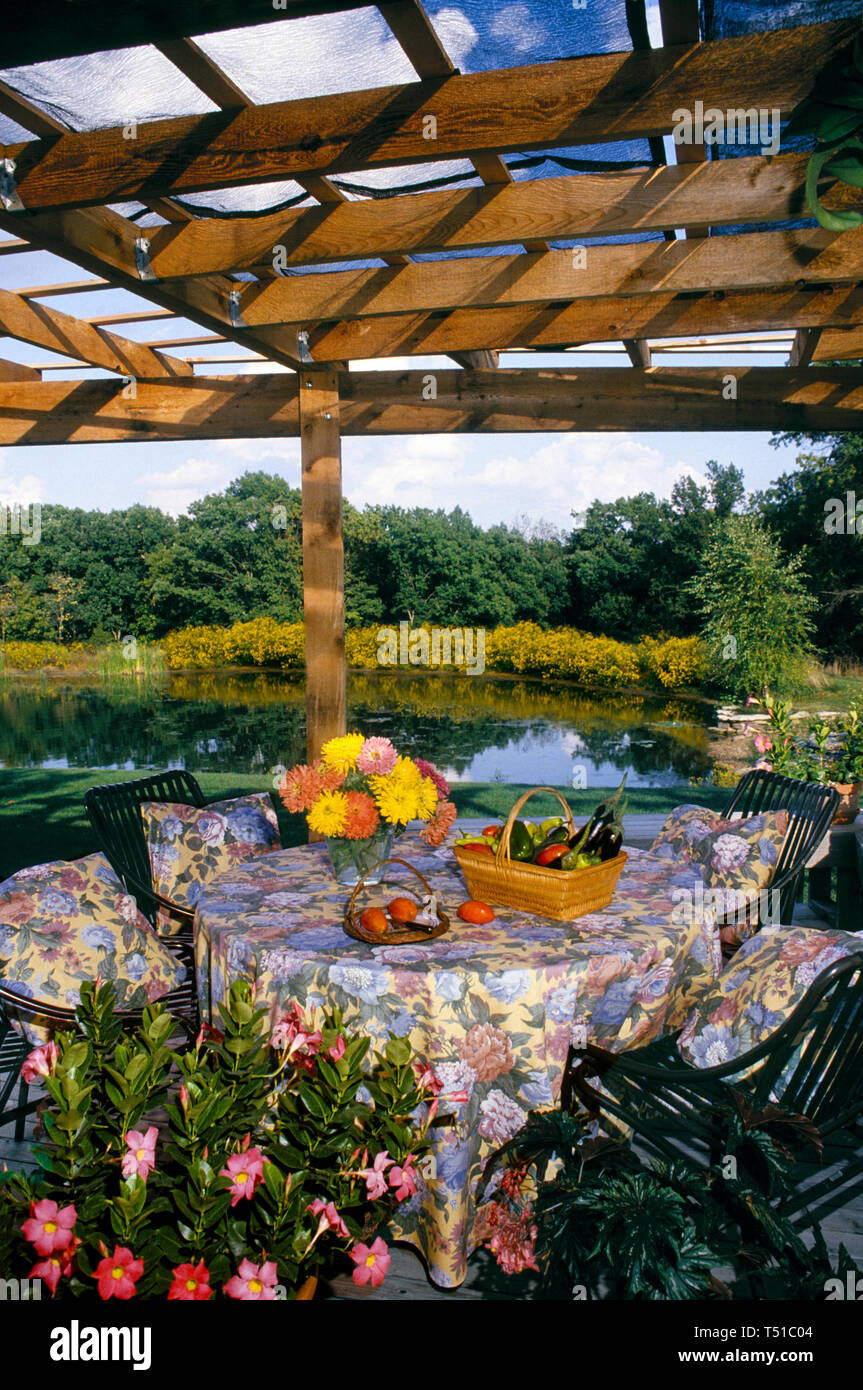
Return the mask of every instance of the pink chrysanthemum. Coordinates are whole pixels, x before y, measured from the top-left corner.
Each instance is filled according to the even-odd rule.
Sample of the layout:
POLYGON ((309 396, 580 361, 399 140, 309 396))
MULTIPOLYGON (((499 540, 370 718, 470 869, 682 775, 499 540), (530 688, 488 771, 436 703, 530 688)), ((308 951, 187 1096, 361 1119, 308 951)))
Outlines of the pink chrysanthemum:
POLYGON ((396 750, 389 739, 378 737, 372 737, 365 740, 357 758, 357 767, 362 773, 386 775, 393 771, 396 764, 398 755, 396 750))
POLYGON ((347 813, 343 834, 346 839, 356 840, 365 839, 374 834, 380 824, 380 816, 372 798, 364 793, 350 790, 346 795, 347 803, 347 813))
POLYGON ((445 800, 439 802, 432 816, 420 832, 420 838, 430 845, 436 847, 443 843, 457 817, 457 810, 454 804, 445 800))
POLYGON ((415 764, 423 776, 429 778, 435 786, 441 799, 449 796, 450 790, 449 784, 434 764, 422 759, 415 759, 415 764))

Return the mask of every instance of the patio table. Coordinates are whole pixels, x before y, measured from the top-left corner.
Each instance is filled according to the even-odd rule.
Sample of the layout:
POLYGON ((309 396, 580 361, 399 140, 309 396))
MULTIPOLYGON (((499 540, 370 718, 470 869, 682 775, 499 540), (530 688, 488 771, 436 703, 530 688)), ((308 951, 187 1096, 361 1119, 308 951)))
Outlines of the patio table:
MULTIPOLYGON (((529 1111, 555 1105, 574 1026, 584 1040, 617 1050, 648 1043, 662 1031, 680 1026, 698 994, 713 981, 722 965, 711 907, 687 920, 672 896, 675 888, 692 884, 691 873, 674 872, 668 861, 632 849, 609 908, 565 924, 500 907, 489 925, 467 925, 454 914, 468 893, 450 847, 431 849, 414 832, 400 838, 396 852, 423 872, 451 917, 451 931, 434 941, 372 948, 347 936, 341 926, 348 890, 334 880, 324 844, 306 846, 259 857, 228 871, 202 892, 196 915, 197 978, 202 1018, 212 1019, 235 978, 255 981, 259 1003, 269 1004, 274 1024, 293 999, 306 1007, 338 1004, 348 1024, 382 1045, 390 1033, 407 1038, 444 1084, 443 1096, 467 1093, 469 1100, 441 1104, 454 1120, 433 1126, 432 1162, 427 1162, 415 1196, 400 1205, 391 1234, 418 1247, 436 1284, 450 1288, 462 1282, 474 1243, 475 1188, 486 1159, 523 1124, 529 1111)), ((386 902, 397 890, 389 884, 369 891, 367 902, 386 902)), ((393 865, 402 887, 413 877, 393 865)))

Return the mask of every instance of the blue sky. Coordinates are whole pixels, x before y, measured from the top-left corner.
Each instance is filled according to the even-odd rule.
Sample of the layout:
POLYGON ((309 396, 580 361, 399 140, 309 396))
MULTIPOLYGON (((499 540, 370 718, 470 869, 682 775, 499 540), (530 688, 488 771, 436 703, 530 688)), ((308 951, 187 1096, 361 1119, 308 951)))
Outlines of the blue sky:
MULTIPOLYGON (((524 516, 566 527, 571 511, 582 511, 595 497, 605 501, 646 489, 667 497, 676 478, 685 472, 699 479, 709 458, 742 467, 749 490, 763 487, 793 464, 794 451, 771 449, 768 433, 727 434, 621 433, 420 436, 343 440, 344 494, 356 506, 391 502, 402 506, 463 507, 483 526, 524 516)), ((179 514, 196 498, 221 489, 245 470, 264 468, 299 486, 298 440, 242 440, 0 449, 0 501, 38 502, 107 509, 143 502, 179 514)), ((499 64, 537 61, 567 53, 629 46, 620 33, 624 5, 577 7, 563 0, 532 0, 488 5, 476 0, 429 0, 428 8, 454 61, 464 72, 499 64)), ((364 12, 291 23, 305 26, 309 55, 326 52, 330 65, 337 57, 356 85, 373 84, 378 71, 392 72, 391 81, 410 78, 398 65, 404 59, 376 12, 370 12, 368 44, 357 54, 355 26, 364 12), (369 66, 356 77, 359 58, 369 66)), ((3 257, 2 285, 11 289, 89 278, 78 267, 42 253, 3 257)), ((71 314, 123 312, 143 305, 124 290, 59 296, 41 301, 71 314)), ((629 365, 626 355, 596 357, 510 353, 502 356, 501 366, 629 365)), ((62 363, 56 355, 0 337, 0 355, 21 362, 62 363)), ((119 331, 140 339, 201 332, 191 324, 130 324, 119 331)), ((353 367, 452 368, 450 359, 401 358, 353 367)), ((782 365, 785 356, 722 358, 729 365, 782 365)), ((224 36, 207 43, 221 59, 220 45, 239 62, 238 52, 224 36)), ((303 80, 322 71, 323 58, 296 69, 303 80)), ((114 103, 125 100, 110 83, 102 95, 114 103)), ((648 15, 656 42, 656 2, 649 0, 648 15)), ((49 380, 82 375, 76 371, 49 372, 49 380)), ((684 366, 691 360, 678 355, 665 360, 684 366)), ((233 352, 232 346, 213 344, 215 353, 233 352)), ((147 101, 147 96, 131 91, 127 100, 147 101)), ((693 366, 710 360, 693 356, 693 366)))

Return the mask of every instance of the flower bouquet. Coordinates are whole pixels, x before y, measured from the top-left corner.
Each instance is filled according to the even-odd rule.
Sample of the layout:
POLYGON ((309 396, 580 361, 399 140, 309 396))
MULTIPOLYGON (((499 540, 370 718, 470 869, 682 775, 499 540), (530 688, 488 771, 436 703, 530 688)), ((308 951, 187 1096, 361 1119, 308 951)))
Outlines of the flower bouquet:
POLYGON ((375 876, 375 868, 390 856, 394 837, 413 819, 425 821, 422 837, 431 845, 441 844, 456 817, 456 809, 448 800, 449 786, 436 767, 429 762, 400 755, 388 739, 352 733, 325 742, 319 759, 309 765, 301 764, 286 772, 278 791, 287 810, 306 814, 309 829, 325 838, 335 875, 340 884, 355 885, 364 877, 367 883, 380 882, 382 870, 375 876))

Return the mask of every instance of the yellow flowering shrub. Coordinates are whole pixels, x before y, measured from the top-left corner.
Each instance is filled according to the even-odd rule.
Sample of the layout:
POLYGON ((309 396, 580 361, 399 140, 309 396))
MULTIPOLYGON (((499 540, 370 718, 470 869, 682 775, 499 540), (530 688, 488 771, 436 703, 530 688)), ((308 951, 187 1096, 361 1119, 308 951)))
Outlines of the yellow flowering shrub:
POLYGON ((643 673, 650 683, 657 683, 666 688, 676 688, 697 686, 705 674, 705 659, 702 645, 698 637, 656 639, 645 636, 638 645, 637 652, 643 673))
MULTIPOLYGON (((487 670, 571 681, 588 686, 616 689, 646 684, 671 689, 697 685, 704 676, 704 652, 698 638, 643 638, 637 645, 569 628, 545 629, 531 621, 485 630, 484 662, 487 670)), ((284 624, 269 618, 258 618, 224 628, 201 626, 170 633, 162 643, 167 664, 171 669, 210 668, 227 665, 278 666, 286 670, 304 667, 304 624, 284 624)), ((379 669, 380 628, 392 627, 398 636, 398 624, 380 624, 347 631, 344 639, 348 667, 379 669)), ((465 665, 453 661, 432 669, 456 671, 465 665)), ((427 622, 410 628, 412 632, 434 630, 427 622)), ((474 643, 474 661, 480 654, 474 643)), ((408 663, 405 669, 417 669, 408 663)))
POLYGON ((69 666, 77 653, 83 650, 82 644, 78 643, 66 646, 50 642, 22 641, 9 641, 1 647, 4 666, 18 670, 31 670, 49 666, 65 668, 69 666))

